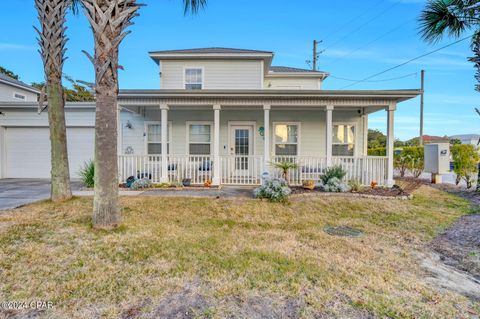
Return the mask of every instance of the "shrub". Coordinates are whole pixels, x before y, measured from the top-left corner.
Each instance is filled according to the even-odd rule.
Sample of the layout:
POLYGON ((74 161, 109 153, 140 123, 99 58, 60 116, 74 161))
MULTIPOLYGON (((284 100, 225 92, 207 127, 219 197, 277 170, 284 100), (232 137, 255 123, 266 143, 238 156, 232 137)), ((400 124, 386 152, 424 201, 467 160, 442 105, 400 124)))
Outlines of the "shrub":
POLYGON ((133 190, 136 190, 148 188, 152 187, 152 184, 150 180, 146 178, 142 178, 144 179, 138 179, 133 182, 130 188, 133 190))
POLYGON ((326 192, 347 192, 351 189, 350 188, 346 183, 336 177, 332 177, 325 183, 321 185, 321 188, 326 192))
POLYGON ((351 179, 348 183, 349 188, 350 186, 351 191, 356 192, 361 192, 363 188, 361 182, 357 179, 351 179))
POLYGON ((386 148, 384 147, 379 147, 377 148, 371 148, 367 150, 368 156, 386 156, 386 148))
POLYGON ((457 185, 461 178, 466 182, 468 189, 471 188, 478 168, 479 156, 473 145, 463 144, 465 145, 452 145, 451 150, 454 166, 454 171, 457 176, 457 185))
POLYGON ((327 184, 330 179, 335 178, 336 178, 341 181, 346 176, 347 172, 341 165, 334 165, 336 166, 332 166, 325 169, 323 174, 320 176, 320 180, 324 185, 327 184))
POLYGON ((265 180, 263 185, 258 188, 254 189, 254 197, 261 199, 267 199, 271 202, 286 202, 288 199, 288 195, 292 192, 288 185, 285 179, 279 178, 272 178, 265 180))
POLYGON ((401 152, 400 156, 404 156, 406 159, 407 167, 416 179, 423 173, 424 167, 424 146, 412 146, 410 147, 404 147, 401 152))
POLYGON ((94 187, 94 162, 91 160, 84 163, 83 168, 82 166, 79 172, 79 175, 82 181, 87 187, 92 188, 94 187))

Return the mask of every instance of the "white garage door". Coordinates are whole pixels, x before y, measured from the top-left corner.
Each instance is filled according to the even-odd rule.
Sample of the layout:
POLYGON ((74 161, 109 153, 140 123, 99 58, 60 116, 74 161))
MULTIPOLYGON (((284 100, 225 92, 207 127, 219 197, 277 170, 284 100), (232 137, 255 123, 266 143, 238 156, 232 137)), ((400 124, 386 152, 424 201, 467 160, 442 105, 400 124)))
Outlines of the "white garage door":
MULTIPOLYGON (((49 128, 19 128, 9 127, 5 129, 6 137, 6 176, 10 178, 50 178, 50 151, 49 128)), ((68 149, 70 173, 72 178, 78 177, 78 172, 85 161, 93 159, 94 151, 94 128, 68 128, 67 133, 68 149)))

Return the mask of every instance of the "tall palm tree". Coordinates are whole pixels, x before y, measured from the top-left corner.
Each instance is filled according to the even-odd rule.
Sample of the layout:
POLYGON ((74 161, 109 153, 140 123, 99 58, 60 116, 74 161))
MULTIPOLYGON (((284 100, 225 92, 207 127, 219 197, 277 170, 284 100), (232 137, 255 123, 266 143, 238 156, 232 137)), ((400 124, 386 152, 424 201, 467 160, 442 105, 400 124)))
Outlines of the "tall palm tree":
POLYGON ((65 60, 65 45, 68 40, 65 34, 66 27, 65 20, 68 8, 71 7, 75 10, 75 6, 78 0, 35 0, 35 7, 38 13, 38 19, 40 23, 40 29, 34 27, 39 35, 38 42, 40 47, 39 51, 42 57, 44 68, 44 74, 46 83, 44 89, 46 90, 48 110, 48 116, 50 132, 51 150, 51 198, 54 202, 68 199, 72 197, 70 181, 67 146, 66 130, 64 106, 65 106, 64 93, 62 82, 63 65, 65 60))
POLYGON ((437 42, 445 35, 458 38, 463 34, 469 31, 473 31, 471 46, 474 56, 468 59, 475 64, 476 72, 475 77, 479 83, 474 88, 480 92, 480 0, 429 0, 419 19, 421 26, 420 32, 423 38, 429 42, 437 42))
MULTIPOLYGON (((95 150, 95 189, 93 213, 93 227, 110 229, 118 226, 121 220, 120 208, 118 198, 117 126, 118 67, 119 45, 128 34, 127 28, 133 24, 132 19, 138 15, 138 10, 142 5, 135 0, 82 0, 83 7, 93 32, 95 47, 95 53, 93 57, 86 53, 94 66, 96 78, 95 84, 96 96, 95 150)), ((183 0, 185 15, 189 12, 195 13, 206 4, 206 0, 183 0)))

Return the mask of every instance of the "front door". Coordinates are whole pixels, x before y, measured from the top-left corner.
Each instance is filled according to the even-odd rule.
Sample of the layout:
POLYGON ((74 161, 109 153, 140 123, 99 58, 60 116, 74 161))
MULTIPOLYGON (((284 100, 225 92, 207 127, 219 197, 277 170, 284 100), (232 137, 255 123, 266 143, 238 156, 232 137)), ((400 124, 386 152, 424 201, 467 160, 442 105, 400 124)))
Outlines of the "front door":
POLYGON ((249 155, 253 155, 253 126, 249 125, 232 125, 230 134, 231 138, 230 145, 230 151, 231 155, 235 155, 234 166, 234 170, 236 174, 240 174, 244 175, 248 172, 249 166, 249 155))

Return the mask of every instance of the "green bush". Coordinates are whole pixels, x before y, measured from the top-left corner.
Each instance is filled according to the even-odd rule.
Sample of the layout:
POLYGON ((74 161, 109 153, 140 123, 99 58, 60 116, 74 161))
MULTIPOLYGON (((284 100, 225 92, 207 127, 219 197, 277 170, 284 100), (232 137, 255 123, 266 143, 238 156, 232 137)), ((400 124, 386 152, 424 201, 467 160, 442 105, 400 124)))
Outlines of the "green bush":
POLYGON ((294 162, 288 161, 280 161, 282 162, 277 162, 271 163, 275 168, 279 169, 282 173, 282 177, 288 184, 288 174, 289 170, 293 169, 297 169, 301 166, 299 164, 294 162))
POLYGON ((267 199, 271 202, 280 202, 284 203, 288 201, 288 195, 292 192, 288 185, 285 179, 279 178, 271 178, 264 181, 263 185, 258 188, 254 189, 254 197, 261 199, 267 199))
POLYGON ((478 164, 480 157, 478 153, 475 149, 473 145, 461 144, 463 145, 453 145, 451 148, 451 152, 453 160, 454 166, 454 171, 457 176, 456 183, 458 184, 462 178, 466 183, 468 189, 471 188, 477 172, 478 168, 478 164))
POLYGON ((368 156, 386 156, 386 148, 384 147, 379 147, 377 148, 372 148, 367 150, 368 156))
POLYGON ((412 146, 410 147, 404 147, 401 152, 398 156, 404 158, 405 163, 406 167, 413 175, 416 179, 420 176, 424 169, 424 146, 412 146))
POLYGON ((91 160, 84 163, 83 167, 80 168, 79 174, 82 181, 87 187, 92 188, 94 187, 94 162, 91 160))
POLYGON ((345 176, 346 176, 347 172, 341 165, 334 165, 336 166, 332 166, 325 169, 323 174, 320 177, 322 184, 326 185, 332 178, 336 178, 341 181, 342 181, 345 176))

